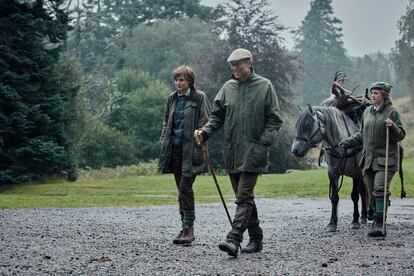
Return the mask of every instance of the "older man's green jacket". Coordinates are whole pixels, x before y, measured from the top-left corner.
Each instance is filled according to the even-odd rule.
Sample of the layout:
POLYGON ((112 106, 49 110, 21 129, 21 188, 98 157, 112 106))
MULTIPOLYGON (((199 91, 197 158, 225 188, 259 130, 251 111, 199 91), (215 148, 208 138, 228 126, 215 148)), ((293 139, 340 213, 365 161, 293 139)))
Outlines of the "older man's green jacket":
POLYGON ((212 135, 220 128, 224 125, 224 161, 225 167, 229 173, 248 172, 254 172, 259 173, 267 171, 269 156, 269 146, 274 142, 277 130, 281 127, 282 123, 279 112, 280 112, 277 96, 273 86, 269 80, 258 75, 252 72, 249 79, 244 82, 234 79, 227 81, 222 87, 216 96, 213 103, 213 109, 208 122, 202 129, 204 140, 212 135))
POLYGON ((386 134, 386 126, 385 122, 386 118, 390 118, 394 122, 393 126, 389 128, 389 150, 388 169, 391 171, 396 171, 398 167, 399 154, 398 143, 405 138, 405 131, 401 122, 400 115, 390 101, 386 101, 377 111, 373 106, 368 107, 364 112, 362 120, 361 130, 350 137, 340 142, 345 146, 349 148, 360 146, 363 145, 363 153, 360 165, 364 171, 371 168, 374 171, 384 170, 385 166, 386 134))

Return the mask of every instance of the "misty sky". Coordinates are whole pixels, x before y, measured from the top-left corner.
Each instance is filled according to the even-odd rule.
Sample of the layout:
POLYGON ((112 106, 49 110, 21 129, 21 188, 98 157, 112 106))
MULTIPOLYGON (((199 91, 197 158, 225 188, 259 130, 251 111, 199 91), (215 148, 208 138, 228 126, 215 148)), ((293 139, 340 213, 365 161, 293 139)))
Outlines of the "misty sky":
MULTIPOLYGON (((395 47, 395 42, 399 37, 398 29, 396 25, 401 16, 405 14, 408 0, 332 0, 334 15, 342 21, 343 35, 342 39, 349 55, 354 56, 362 56, 365 54, 375 53, 379 51, 383 53, 389 53, 391 48, 395 47)), ((298 27, 310 8, 310 0, 268 0, 275 15, 279 16, 279 20, 285 27, 294 28, 298 27)), ((227 2, 220 0, 201 0, 201 4, 214 6, 220 3, 227 2)), ((291 48, 293 44, 291 35, 287 32, 282 35, 286 40, 286 47, 291 48)))

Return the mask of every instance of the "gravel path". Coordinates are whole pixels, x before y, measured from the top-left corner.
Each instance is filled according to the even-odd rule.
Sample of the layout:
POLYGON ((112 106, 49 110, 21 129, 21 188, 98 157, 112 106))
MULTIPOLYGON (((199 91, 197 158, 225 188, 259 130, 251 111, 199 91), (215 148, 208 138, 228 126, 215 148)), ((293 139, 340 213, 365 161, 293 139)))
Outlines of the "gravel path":
MULTIPOLYGON (((352 218, 352 206, 350 200, 344 199, 340 202, 338 231, 334 233, 325 233, 324 226, 328 223, 330 212, 330 202, 326 199, 279 199, 271 200, 258 198, 257 203, 264 234, 264 248, 262 252, 251 254, 241 254, 235 259, 220 251, 217 246, 230 228, 221 205, 215 204, 196 206, 197 217, 195 227, 196 241, 190 246, 172 245, 172 238, 178 233, 179 220, 176 206, 125 208, 36 209, 0 209, 0 275, 60 275, 65 274, 86 275, 163 275, 180 274, 184 275, 219 274, 324 275, 414 275, 414 199, 393 200, 389 215, 386 239, 376 238, 367 238, 368 226, 358 230, 351 230, 348 226, 352 218)), ((229 201, 230 213, 234 214, 234 205, 229 201)))

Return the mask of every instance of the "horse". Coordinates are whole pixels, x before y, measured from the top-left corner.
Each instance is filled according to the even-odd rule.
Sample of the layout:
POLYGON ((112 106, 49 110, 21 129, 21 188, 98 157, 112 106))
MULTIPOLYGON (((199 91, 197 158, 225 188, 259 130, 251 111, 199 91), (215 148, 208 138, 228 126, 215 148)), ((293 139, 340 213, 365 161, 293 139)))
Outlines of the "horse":
POLYGON ((296 134, 292 144, 291 153, 298 157, 304 157, 310 149, 316 147, 322 143, 325 148, 325 158, 327 165, 329 181, 329 195, 332 206, 331 216, 330 221, 326 228, 328 232, 334 232, 337 230, 339 193, 342 183, 339 185, 339 177, 344 175, 352 178, 353 182, 351 197, 354 209, 353 214, 353 219, 350 225, 351 229, 357 229, 361 228, 361 223, 367 224, 368 215, 367 208, 368 204, 367 193, 363 180, 361 168, 359 166, 359 161, 361 158, 361 150, 349 150, 342 148, 336 146, 340 141, 356 133, 359 129, 358 124, 347 115, 344 111, 332 106, 313 106, 307 105, 306 109, 302 110, 295 126, 295 130, 296 134), (361 195, 361 217, 359 213, 358 202, 361 195))

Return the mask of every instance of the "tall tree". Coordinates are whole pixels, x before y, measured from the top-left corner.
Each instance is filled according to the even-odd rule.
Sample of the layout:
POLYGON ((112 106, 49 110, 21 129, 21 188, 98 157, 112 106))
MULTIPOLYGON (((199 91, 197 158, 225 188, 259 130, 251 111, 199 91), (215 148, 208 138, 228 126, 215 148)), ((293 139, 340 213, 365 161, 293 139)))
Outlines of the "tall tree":
MULTIPOLYGON (((364 88, 376 81, 384 81, 392 83, 392 80, 390 62, 388 56, 380 53, 370 55, 364 55, 363 57, 359 57, 354 60, 353 65, 354 68, 350 78, 353 83, 360 85, 364 88)), ((364 91, 362 93, 366 91, 363 89, 359 89, 364 91)))
POLYGON ((341 40, 342 34, 342 28, 337 25, 343 23, 337 18, 333 16, 333 12, 331 4, 332 0, 312 0, 310 4, 310 9, 296 32, 296 43, 295 48, 302 63, 304 68, 304 73, 300 78, 295 88, 297 92, 303 99, 303 103, 317 104, 330 95, 330 89, 334 73, 338 70, 350 71, 351 63, 347 56, 341 40))
POLYGON ((71 124, 76 118, 76 111, 70 112, 73 101, 80 85, 68 81, 56 72, 61 48, 65 39, 68 26, 68 18, 61 6, 64 0, 52 0, 46 1, 39 0, 31 2, 11 0, 1 2, 0 11, 0 74, 0 139, 2 149, 0 153, 0 183, 16 183, 40 178, 46 176, 66 174, 72 181, 76 178, 75 165, 71 151, 71 138, 68 132, 71 124))
MULTIPOLYGON (((207 62, 211 66, 208 78, 200 81, 205 86, 210 98, 214 97, 222 84, 230 78, 231 74, 230 66, 225 62, 229 54, 237 48, 246 48, 252 52, 254 61, 254 70, 259 74, 269 79, 274 85, 283 110, 284 121, 289 121, 288 117, 292 110, 292 100, 294 96, 290 85, 295 81, 298 69, 295 63, 295 58, 281 45, 282 41, 280 33, 284 28, 278 21, 277 17, 272 13, 266 0, 234 0, 224 6, 223 16, 217 21, 216 32, 221 35, 222 39, 217 47, 215 52, 207 62)), ((289 151, 291 141, 289 132, 285 124, 278 137, 278 143, 271 148, 270 171, 275 172, 283 172, 292 167, 294 162, 289 151), (281 160, 286 160, 282 164, 281 160)), ((210 141, 210 151, 213 160, 219 167, 221 158, 221 139, 218 137, 210 141)))
POLYGON ((407 8, 406 13, 398 22, 397 26, 398 26, 401 38, 396 41, 396 48, 393 49, 392 54, 392 59, 396 69, 396 72, 399 77, 404 83, 411 96, 414 96, 414 77, 413 79, 414 73, 414 0, 410 0, 407 8))
POLYGON ((214 50, 214 44, 217 40, 217 36, 212 32, 207 24, 198 19, 194 18, 193 19, 169 20, 147 25, 142 24, 134 28, 131 35, 124 38, 125 48, 119 52, 119 56, 125 60, 124 64, 126 68, 131 68, 140 71, 147 72, 156 79, 160 79, 166 83, 172 83, 171 76, 172 71, 178 66, 182 64, 186 64, 193 67, 198 76, 201 71, 202 64, 198 63, 199 58, 206 56, 214 50))

